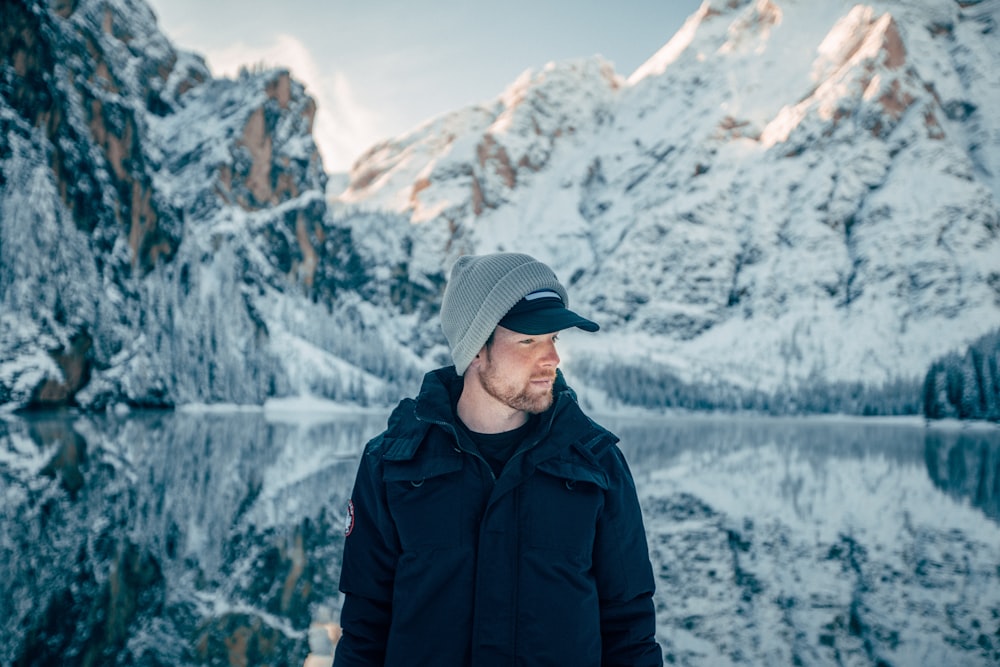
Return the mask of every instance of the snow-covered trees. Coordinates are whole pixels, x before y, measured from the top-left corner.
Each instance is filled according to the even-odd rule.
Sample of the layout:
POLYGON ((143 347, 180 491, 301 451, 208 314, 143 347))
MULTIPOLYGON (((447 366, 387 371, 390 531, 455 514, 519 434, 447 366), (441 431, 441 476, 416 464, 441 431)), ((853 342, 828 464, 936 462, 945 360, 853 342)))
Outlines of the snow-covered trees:
POLYGON ((602 364, 592 359, 575 359, 568 373, 580 377, 588 384, 604 390, 612 400, 623 404, 655 409, 672 408, 695 410, 750 411, 776 415, 815 414, 842 414, 872 416, 916 415, 920 409, 920 379, 899 378, 877 385, 860 382, 834 382, 818 376, 811 377, 799 384, 782 387, 770 392, 755 387, 739 387, 721 380, 714 382, 683 381, 667 368, 656 364, 632 365, 615 360, 602 364))
POLYGON ((923 390, 923 407, 925 415, 931 419, 954 418, 1000 421, 1000 328, 971 343, 964 354, 952 353, 934 362, 927 373, 923 390))

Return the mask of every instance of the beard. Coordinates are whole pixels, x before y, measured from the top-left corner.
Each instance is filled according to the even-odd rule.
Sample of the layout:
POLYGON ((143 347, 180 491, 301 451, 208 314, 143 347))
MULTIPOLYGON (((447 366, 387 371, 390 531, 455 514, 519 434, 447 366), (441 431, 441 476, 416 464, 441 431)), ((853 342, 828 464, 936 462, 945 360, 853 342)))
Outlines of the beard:
MULTIPOLYGON (((533 414, 539 414, 546 411, 553 404, 553 383, 543 388, 532 386, 529 382, 519 387, 503 378, 491 359, 487 355, 487 362, 479 374, 479 380, 485 392, 492 397, 511 408, 533 414)), ((534 379, 554 379, 556 374, 552 373, 534 379)))

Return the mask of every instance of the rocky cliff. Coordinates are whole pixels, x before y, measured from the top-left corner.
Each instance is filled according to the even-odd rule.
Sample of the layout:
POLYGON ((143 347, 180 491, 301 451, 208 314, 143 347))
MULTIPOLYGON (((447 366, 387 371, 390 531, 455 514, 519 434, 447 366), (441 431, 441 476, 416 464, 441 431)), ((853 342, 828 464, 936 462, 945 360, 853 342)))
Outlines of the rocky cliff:
MULTIPOLYGON (((18 1, 3 4, 0 176, 0 404, 45 406, 75 404, 94 409, 120 402, 147 407, 219 401, 259 404, 269 397, 312 393, 361 402, 382 392, 386 367, 400 354, 363 333, 369 319, 363 297, 373 279, 358 262, 349 230, 332 225, 324 198, 326 176, 311 136, 314 102, 286 71, 245 71, 236 80, 213 79, 200 57, 175 50, 158 29, 147 5, 129 0, 50 3, 18 1)), ((397 375, 407 375, 407 362, 399 361, 397 375)))

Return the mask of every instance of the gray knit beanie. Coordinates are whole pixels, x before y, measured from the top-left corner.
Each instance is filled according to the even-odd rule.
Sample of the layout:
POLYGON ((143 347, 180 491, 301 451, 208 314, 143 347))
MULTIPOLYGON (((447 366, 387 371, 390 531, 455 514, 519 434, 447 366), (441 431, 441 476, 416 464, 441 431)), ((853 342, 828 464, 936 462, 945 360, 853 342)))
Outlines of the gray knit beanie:
POLYGON ((548 266, 525 254, 513 253, 498 253, 488 255, 460 257, 454 265, 443 296, 440 315, 442 328, 450 346, 457 374, 462 375, 485 344, 499 322, 515 304, 527 295, 537 290, 548 289, 556 291, 568 307, 568 296, 565 289, 548 266))

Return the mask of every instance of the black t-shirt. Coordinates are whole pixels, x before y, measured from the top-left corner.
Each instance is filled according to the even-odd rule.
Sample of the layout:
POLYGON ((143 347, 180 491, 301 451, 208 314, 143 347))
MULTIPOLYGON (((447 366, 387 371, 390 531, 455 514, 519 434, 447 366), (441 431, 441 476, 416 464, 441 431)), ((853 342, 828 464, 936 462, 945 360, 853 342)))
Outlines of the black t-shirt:
POLYGON ((494 474, 498 479, 507 462, 530 433, 537 422, 537 415, 531 415, 525 424, 513 430, 494 434, 486 434, 473 432, 459 420, 458 422, 463 430, 477 447, 480 453, 490 466, 494 474))

